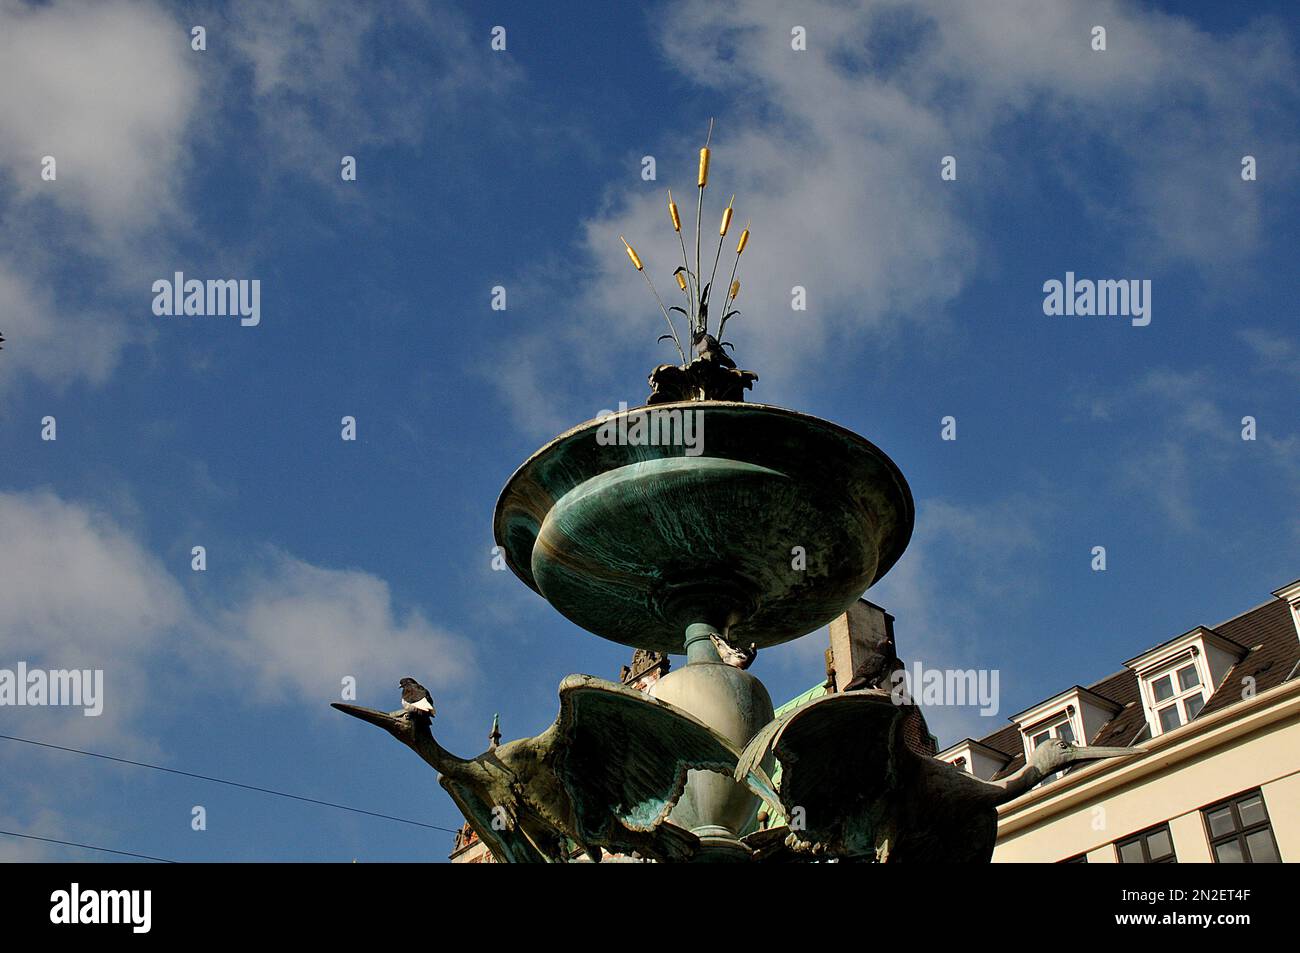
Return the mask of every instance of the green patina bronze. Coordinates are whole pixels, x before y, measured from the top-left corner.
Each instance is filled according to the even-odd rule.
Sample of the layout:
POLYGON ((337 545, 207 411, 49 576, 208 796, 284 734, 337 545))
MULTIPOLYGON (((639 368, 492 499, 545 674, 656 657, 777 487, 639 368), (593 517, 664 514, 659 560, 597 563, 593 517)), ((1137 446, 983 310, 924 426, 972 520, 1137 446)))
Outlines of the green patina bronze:
POLYGON ((700 453, 692 456, 684 445, 602 444, 597 438, 611 420, 591 420, 560 436, 532 456, 508 481, 497 506, 493 529, 511 570, 570 620, 600 636, 633 647, 681 654, 685 629, 693 622, 709 622, 734 642, 765 647, 791 640, 829 623, 895 563, 909 540, 915 514, 910 490, 895 464, 868 440, 827 421, 781 408, 751 403, 696 401, 627 410, 617 417, 672 412, 702 415, 700 453))

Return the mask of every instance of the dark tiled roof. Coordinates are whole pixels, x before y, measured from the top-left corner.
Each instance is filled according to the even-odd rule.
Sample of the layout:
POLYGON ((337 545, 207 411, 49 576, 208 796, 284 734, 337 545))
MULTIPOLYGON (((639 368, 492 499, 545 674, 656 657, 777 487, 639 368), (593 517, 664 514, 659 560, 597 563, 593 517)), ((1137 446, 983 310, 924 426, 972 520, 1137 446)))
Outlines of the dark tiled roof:
MULTIPOLYGON (((1300 644, 1288 604, 1280 599, 1275 599, 1213 628, 1216 633, 1247 648, 1245 656, 1233 667, 1202 710, 1202 714, 1222 709, 1242 700, 1243 679, 1252 676, 1256 695, 1281 684, 1300 661, 1300 644)), ((1146 736, 1148 729, 1141 701, 1138 678, 1132 670, 1126 668, 1087 687, 1092 692, 1122 707, 1087 743, 1097 745, 1131 745, 1146 736)), ((1018 726, 1011 724, 978 740, 983 744, 1006 754, 1012 759, 993 779, 1006 777, 1024 766, 1023 742, 1018 726)))
POLYGON ((1300 660, 1300 645, 1287 603, 1280 599, 1275 600, 1216 627, 1216 632, 1246 647, 1248 652, 1229 673, 1205 707, 1204 712, 1219 710, 1242 700, 1243 679, 1253 677, 1255 695, 1281 684, 1300 660))

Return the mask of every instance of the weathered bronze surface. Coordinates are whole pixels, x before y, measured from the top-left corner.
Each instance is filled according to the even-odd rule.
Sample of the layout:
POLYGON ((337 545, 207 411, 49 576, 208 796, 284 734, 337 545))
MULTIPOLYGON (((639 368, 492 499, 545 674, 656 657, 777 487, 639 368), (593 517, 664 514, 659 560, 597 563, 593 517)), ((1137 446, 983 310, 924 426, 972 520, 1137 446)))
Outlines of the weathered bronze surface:
POLYGON ((749 741, 738 762, 735 779, 746 783, 775 810, 788 816, 798 807, 806 824, 789 832, 784 846, 796 859, 815 859, 823 856, 880 862, 986 863, 991 859, 997 836, 997 806, 1019 796, 1052 773, 1073 764, 1141 754, 1141 748, 1076 746, 1056 738, 1038 747, 1023 769, 1000 781, 986 782, 945 762, 917 753, 904 742, 905 722, 922 716, 915 704, 902 704, 886 689, 865 689, 820 697, 770 722, 749 741), (783 764, 779 787, 773 785, 767 767, 773 755, 783 764))
POLYGON ((735 402, 743 401, 745 391, 751 389, 759 376, 751 371, 738 369, 719 341, 711 335, 702 332, 696 335, 694 348, 697 356, 687 364, 679 365, 665 364, 657 366, 648 378, 652 390, 647 400, 648 405, 685 401, 711 400, 735 402))
POLYGON ((461 759, 442 748, 431 735, 428 718, 409 710, 391 713, 334 702, 333 708, 385 729, 439 772, 441 783, 489 850, 501 863, 566 862, 574 845, 599 862, 602 850, 668 861, 692 860, 701 845, 697 836, 666 820, 685 789, 689 770, 704 770, 729 776, 736 767, 738 748, 689 713, 634 689, 589 676, 571 674, 559 684, 560 710, 555 722, 542 734, 494 746, 473 759, 461 759))
POLYGON ((592 420, 565 433, 534 454, 509 480, 497 504, 493 531, 511 569, 571 621, 609 640, 661 652, 681 653, 686 625, 704 620, 717 626, 734 644, 771 646, 805 635, 839 615, 898 559, 911 536, 914 504, 902 473, 884 453, 859 435, 819 418, 768 405, 696 400, 629 410, 613 417, 676 412, 702 415, 702 455, 690 456, 682 444, 601 444, 596 436, 608 419, 592 420))

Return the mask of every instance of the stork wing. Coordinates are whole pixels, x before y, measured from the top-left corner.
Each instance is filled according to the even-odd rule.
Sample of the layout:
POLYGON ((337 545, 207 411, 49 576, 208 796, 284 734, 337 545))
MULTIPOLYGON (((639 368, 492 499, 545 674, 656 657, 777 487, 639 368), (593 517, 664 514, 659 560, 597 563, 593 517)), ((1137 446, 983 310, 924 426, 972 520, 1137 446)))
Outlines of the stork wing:
POLYGON ((824 696, 783 715, 761 729, 747 745, 738 762, 735 777, 768 801, 778 799, 789 826, 800 840, 823 845, 834 854, 860 855, 874 853, 875 834, 892 805, 897 781, 897 758, 914 757, 904 746, 897 727, 908 708, 895 704, 887 690, 866 690, 824 696), (779 787, 775 793, 760 763, 772 753, 781 763, 779 787))
POLYGON ((581 839, 596 844, 616 842, 620 836, 615 824, 636 832, 653 831, 661 825, 684 790, 689 769, 710 770, 730 776, 735 769, 738 753, 734 746, 697 719, 678 708, 620 684, 584 675, 570 675, 561 682, 555 765, 556 774, 571 799, 581 839))
POLYGON ((440 781, 473 829, 499 862, 508 863, 548 863, 552 860, 544 855, 527 837, 519 824, 499 829, 493 825, 496 820, 491 809, 472 787, 442 775, 440 781))

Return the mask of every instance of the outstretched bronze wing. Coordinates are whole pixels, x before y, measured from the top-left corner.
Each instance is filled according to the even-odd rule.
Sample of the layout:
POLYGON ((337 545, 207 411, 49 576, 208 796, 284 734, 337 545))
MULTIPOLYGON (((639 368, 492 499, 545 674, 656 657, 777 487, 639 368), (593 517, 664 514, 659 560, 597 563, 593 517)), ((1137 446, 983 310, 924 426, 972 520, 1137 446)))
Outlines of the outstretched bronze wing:
POLYGON ((443 775, 439 780, 470 825, 499 863, 546 863, 562 861, 563 857, 549 856, 530 840, 517 822, 507 825, 500 824, 500 819, 474 788, 443 775))
POLYGON ((570 675, 560 685, 560 712, 555 726, 554 771, 572 802, 580 841, 599 845, 624 843, 624 832, 659 832, 665 835, 664 854, 676 854, 687 841, 676 828, 671 833, 660 828, 685 788, 688 770, 710 770, 730 776, 736 768, 738 753, 735 747, 699 720, 672 705, 616 683, 584 675, 570 675))
POLYGON ((908 708, 896 704, 887 690, 866 690, 824 696, 782 715, 760 730, 742 752, 734 776, 770 803, 776 799, 796 840, 803 848, 849 857, 873 856, 880 841, 891 837, 892 810, 898 793, 899 769, 913 755, 905 748, 899 728, 908 708), (775 789, 760 765, 769 754, 774 754, 781 764, 779 786, 775 789))

